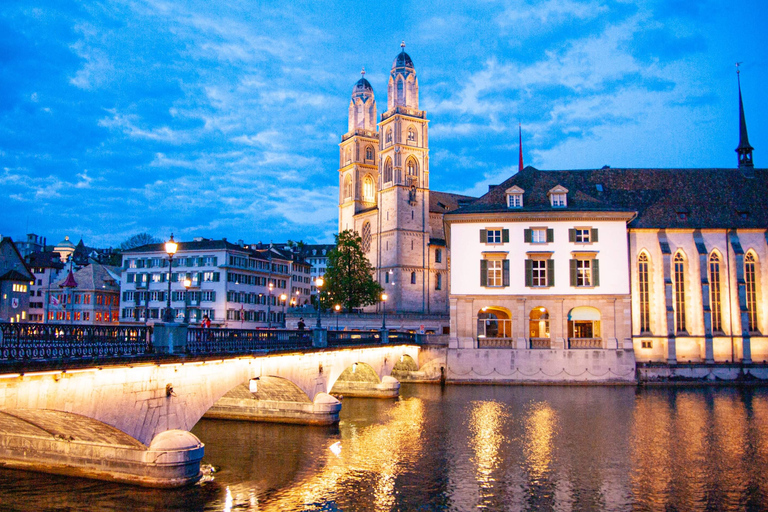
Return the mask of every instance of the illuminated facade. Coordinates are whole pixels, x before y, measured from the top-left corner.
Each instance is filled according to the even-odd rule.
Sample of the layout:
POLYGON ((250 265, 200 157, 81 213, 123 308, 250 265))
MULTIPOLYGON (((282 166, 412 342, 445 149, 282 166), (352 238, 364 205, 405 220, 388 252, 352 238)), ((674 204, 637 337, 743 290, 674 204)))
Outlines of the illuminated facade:
POLYGON ((387 311, 448 314, 448 257, 443 228, 443 215, 457 207, 460 200, 472 198, 433 191, 429 188, 429 157, 428 120, 425 111, 419 109, 419 85, 414 65, 403 46, 393 63, 388 83, 387 110, 377 119, 377 109, 372 86, 363 76, 354 86, 348 113, 348 129, 340 144, 339 185, 339 231, 354 230, 362 237, 364 251, 375 270, 375 278, 384 288, 388 296, 387 311))

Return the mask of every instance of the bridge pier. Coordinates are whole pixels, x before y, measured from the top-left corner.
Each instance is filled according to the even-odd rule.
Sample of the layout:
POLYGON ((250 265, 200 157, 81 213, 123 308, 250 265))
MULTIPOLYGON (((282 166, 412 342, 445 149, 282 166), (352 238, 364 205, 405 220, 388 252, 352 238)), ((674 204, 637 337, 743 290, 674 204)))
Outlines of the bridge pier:
POLYGON ((396 378, 384 375, 380 380, 378 375, 374 369, 368 364, 358 362, 353 364, 342 372, 334 384, 330 392, 332 395, 339 396, 373 398, 395 398, 399 396, 400 383, 396 378))
POLYGON ((207 411, 203 417, 208 418, 269 422, 312 425, 331 425, 339 422, 339 413, 341 409, 341 402, 329 394, 321 392, 316 395, 314 401, 309 399, 305 393, 289 381, 275 377, 252 378, 248 384, 243 384, 228 392, 207 411))
POLYGON ((169 430, 156 435, 148 447, 121 431, 105 424, 76 414, 59 411, 20 409, 11 411, 0 412, 0 461, 0 466, 12 468, 125 483, 158 488, 172 488, 194 483, 201 477, 200 462, 203 456, 204 447, 198 438, 189 432, 180 430, 169 430))

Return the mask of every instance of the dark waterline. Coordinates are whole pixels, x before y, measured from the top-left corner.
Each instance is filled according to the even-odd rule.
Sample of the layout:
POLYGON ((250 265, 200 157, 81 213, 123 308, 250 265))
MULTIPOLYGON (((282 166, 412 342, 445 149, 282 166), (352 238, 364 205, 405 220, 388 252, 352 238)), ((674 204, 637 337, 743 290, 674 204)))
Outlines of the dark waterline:
POLYGON ((422 511, 445 510, 768 510, 768 390, 727 388, 667 389, 639 389, 624 387, 535 387, 403 385, 399 400, 345 399, 339 426, 326 428, 211 420, 203 420, 192 430, 206 445, 205 464, 216 471, 196 486, 167 491, 0 469, 0 510, 198 510, 202 511, 269 510, 422 511))

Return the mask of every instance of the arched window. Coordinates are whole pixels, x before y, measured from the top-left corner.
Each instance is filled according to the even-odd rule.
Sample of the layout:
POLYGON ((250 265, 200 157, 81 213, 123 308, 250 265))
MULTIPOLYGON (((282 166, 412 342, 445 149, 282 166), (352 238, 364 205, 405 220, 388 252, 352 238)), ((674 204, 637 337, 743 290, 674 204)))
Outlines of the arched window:
POLYGON ((371 146, 367 146, 369 147, 366 147, 366 160, 373 160, 374 156, 374 152, 372 147, 371 146))
POLYGON ((413 144, 414 146, 417 142, 417 138, 416 131, 414 128, 409 128, 407 134, 407 140, 408 144, 413 144))
POLYGON ((392 129, 390 128, 388 128, 386 132, 385 139, 386 144, 391 144, 392 142, 392 129))
POLYGON ((746 293, 746 303, 748 314, 748 320, 749 322, 748 331, 757 331, 758 327, 756 289, 756 259, 754 254, 750 250, 744 258, 744 274, 746 293))
POLYGON ((362 228, 362 243, 361 248, 365 253, 369 252, 371 245, 371 227, 369 221, 365 221, 362 228))
POLYGON ((721 295, 720 262, 719 256, 715 253, 712 253, 709 260, 709 273, 710 295, 711 325, 713 332, 722 332, 721 295))
POLYGON ((477 313, 477 338, 479 347, 488 346, 508 346, 512 337, 511 320, 509 311, 500 307, 484 307, 477 313), (508 339, 502 343, 489 341, 489 339, 508 339))
POLYGON ((674 300, 675 322, 675 328, 676 332, 686 332, 685 299, 685 261, 682 253, 678 252, 675 256, 674 261, 674 300))
POLYGON ((399 78, 397 81, 397 92, 398 104, 400 105, 404 105, 405 103, 405 95, 403 79, 399 78))
POLYGON ((531 348, 550 348, 550 339, 549 316, 548 311, 543 307, 538 307, 531 310, 529 317, 529 333, 531 348))
POLYGON ((351 175, 347 175, 345 179, 344 195, 345 199, 352 199, 353 195, 353 190, 352 179, 351 175))
POLYGON ((384 165, 384 183, 388 183, 393 181, 393 173, 392 162, 388 157, 384 165))
POLYGON ((640 332, 650 332, 650 315, 649 292, 649 259, 646 253, 642 252, 638 258, 638 289, 640 312, 640 332))
POLYGON ((414 271, 415 272, 411 272, 411 280, 410 278, 411 284, 416 284, 416 272, 414 271))
POLYGON ((372 177, 368 175, 364 178, 363 185, 363 202, 374 202, 375 198, 375 188, 374 181, 372 177))
POLYGON ((418 168, 417 164, 415 160, 411 158, 407 161, 406 168, 406 172, 408 177, 414 177, 414 178, 418 177, 418 168))
POLYGON ((572 309, 568 315, 568 326, 569 348, 602 348, 602 342, 600 328, 600 311, 595 308, 587 306, 581 306, 572 309))

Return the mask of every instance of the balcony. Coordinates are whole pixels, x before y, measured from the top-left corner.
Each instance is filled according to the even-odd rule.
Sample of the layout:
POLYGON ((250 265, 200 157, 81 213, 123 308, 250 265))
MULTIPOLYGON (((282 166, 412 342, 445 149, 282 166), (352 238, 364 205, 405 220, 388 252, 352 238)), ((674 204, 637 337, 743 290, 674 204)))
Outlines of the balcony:
POLYGON ((530 349, 551 349, 551 338, 530 338, 530 349))
POLYGON ((569 349, 603 349, 603 343, 601 338, 569 338, 569 349))
POLYGON ((478 348, 515 348, 515 342, 513 338, 494 338, 478 337, 477 341, 478 345, 478 348))

